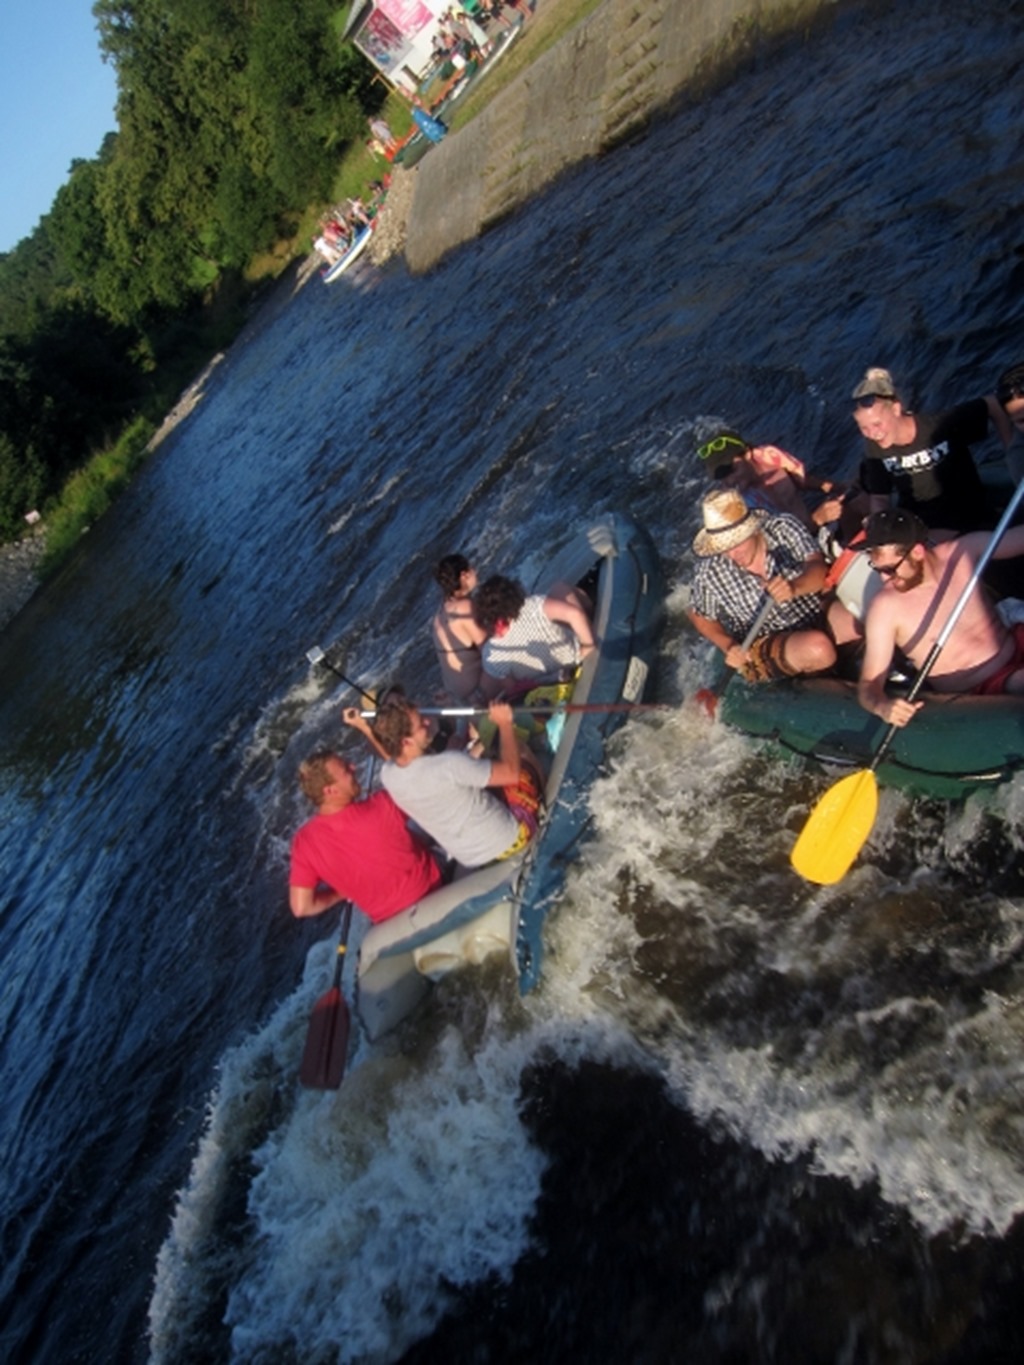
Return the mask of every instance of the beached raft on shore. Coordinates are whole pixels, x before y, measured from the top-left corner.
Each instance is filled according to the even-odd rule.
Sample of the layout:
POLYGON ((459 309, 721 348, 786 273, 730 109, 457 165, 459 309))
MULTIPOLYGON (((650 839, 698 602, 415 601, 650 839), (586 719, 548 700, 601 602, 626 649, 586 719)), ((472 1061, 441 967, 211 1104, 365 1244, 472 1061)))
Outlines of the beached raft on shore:
POLYGON ((342 275, 359 257, 369 245, 374 229, 373 223, 363 227, 356 233, 351 243, 342 256, 323 272, 322 277, 324 283, 331 283, 342 275))
MULTIPOLYGON (((358 1015, 372 1040, 396 1025, 416 1005, 432 981, 465 964, 478 964, 496 952, 509 957, 524 991, 536 984, 541 967, 543 922, 558 896, 568 863, 574 859, 588 822, 588 789, 602 766, 606 738, 627 718, 627 709, 567 713, 546 782, 546 812, 536 838, 521 855, 468 872, 398 915, 371 927, 360 944, 357 1003, 358 1015)), ((647 532, 627 517, 615 514, 597 520, 555 554, 530 591, 544 591, 556 581, 578 583, 597 570, 594 628, 599 648, 586 659, 572 697, 572 706, 640 702, 657 646, 663 612, 664 590, 657 553, 647 532)))
MULTIPOLYGON (((954 800, 1007 780, 1024 768, 1024 698, 1001 696, 985 697, 925 692, 923 709, 897 735, 878 769, 879 782, 917 794, 954 800)), ((778 750, 834 766, 867 767, 888 726, 858 705, 853 683, 827 678, 798 678, 754 687, 734 676, 725 690, 718 712, 723 722, 751 737, 768 742, 778 750)))

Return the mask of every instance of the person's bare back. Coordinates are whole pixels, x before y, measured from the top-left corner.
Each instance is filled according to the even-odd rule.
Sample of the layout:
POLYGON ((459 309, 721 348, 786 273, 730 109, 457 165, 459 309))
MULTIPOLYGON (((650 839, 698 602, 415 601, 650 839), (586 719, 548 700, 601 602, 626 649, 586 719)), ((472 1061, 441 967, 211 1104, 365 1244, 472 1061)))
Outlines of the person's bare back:
POLYGON ((442 589, 444 599, 431 624, 431 632, 445 691, 460 701, 469 699, 479 686, 481 671, 481 647, 486 637, 474 620, 472 594, 477 582, 476 572, 464 556, 453 554, 445 557, 436 568, 435 577, 442 589))

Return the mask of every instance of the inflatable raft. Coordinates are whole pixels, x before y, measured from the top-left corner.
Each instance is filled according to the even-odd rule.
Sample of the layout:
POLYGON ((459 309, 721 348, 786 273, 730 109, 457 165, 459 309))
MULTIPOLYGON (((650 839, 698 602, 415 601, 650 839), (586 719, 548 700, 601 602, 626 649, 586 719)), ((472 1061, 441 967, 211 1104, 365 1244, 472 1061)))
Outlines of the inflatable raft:
MULTIPOLYGON (((519 856, 468 872, 400 914, 369 928, 359 953, 357 1005, 359 1017, 371 1040, 395 1026, 418 1002, 431 983, 455 969, 499 953, 509 957, 524 992, 537 983, 541 964, 543 926, 588 823, 587 793, 602 764, 606 738, 628 715, 628 706, 615 710, 564 713, 564 727, 552 756, 546 787, 546 813, 534 842, 519 856)), ((572 706, 635 703, 642 699, 660 631, 664 594, 658 556, 646 531, 623 515, 609 515, 589 526, 558 553, 527 591, 543 591, 556 581, 579 583, 597 571, 594 628, 599 647, 584 663, 572 697, 572 706)))
MULTIPOLYGON (((899 731, 878 769, 879 782, 917 794, 947 799, 962 798, 974 790, 1004 782, 1024 767, 1024 699, 1004 696, 985 697, 924 692, 924 706, 909 725, 899 731)), ((800 678, 759 686, 748 685, 735 676, 726 689, 717 713, 725 723, 747 735, 770 743, 778 750, 835 766, 866 767, 889 727, 857 704, 854 684, 827 678, 800 678)))

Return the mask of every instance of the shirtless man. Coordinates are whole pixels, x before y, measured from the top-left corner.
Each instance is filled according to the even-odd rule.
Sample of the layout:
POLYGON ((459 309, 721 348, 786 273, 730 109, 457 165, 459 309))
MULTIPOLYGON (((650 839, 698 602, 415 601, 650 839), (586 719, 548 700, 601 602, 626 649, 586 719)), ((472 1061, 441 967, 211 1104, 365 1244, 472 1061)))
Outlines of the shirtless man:
POLYGON ((479 687, 481 672, 481 647, 486 639, 486 633, 474 622, 472 594, 477 584, 477 575, 467 559, 459 554, 451 554, 440 560, 435 569, 435 578, 445 595, 442 605, 433 619, 431 631, 445 690, 459 701, 469 700, 479 687))
MULTIPOLYGON (((862 707, 900 728, 908 723, 922 703, 887 696, 884 686, 897 648, 920 668, 971 576, 991 536, 986 532, 972 532, 953 540, 934 543, 925 524, 913 513, 898 508, 874 513, 867 522, 866 545, 872 567, 885 581, 868 609, 865 625, 865 651, 857 697, 862 707)), ((928 677, 932 689, 943 692, 1024 694, 1024 627, 1006 628, 980 591, 973 592, 928 677)), ((994 559, 1005 559, 1024 554, 1023 526, 1007 529, 993 554, 994 559)))

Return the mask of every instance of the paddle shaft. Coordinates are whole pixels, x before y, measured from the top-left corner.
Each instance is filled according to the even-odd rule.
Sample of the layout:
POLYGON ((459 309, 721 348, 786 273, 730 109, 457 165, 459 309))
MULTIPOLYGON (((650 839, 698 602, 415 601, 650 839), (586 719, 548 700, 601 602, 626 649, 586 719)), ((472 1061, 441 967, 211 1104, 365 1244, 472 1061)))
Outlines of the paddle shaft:
MULTIPOLYGON (((941 652, 951 635, 969 599, 1013 518, 1024 496, 1024 480, 1022 478, 979 559, 971 576, 951 611, 943 627, 930 650, 909 691, 906 700, 910 703, 917 698, 941 652)), ((870 764, 868 771, 875 771, 891 746, 900 727, 896 725, 890 725, 870 764)))
POLYGON ((353 904, 349 900, 345 905, 342 917, 341 930, 335 956, 335 964, 332 982, 332 989, 338 989, 340 986, 353 914, 353 904))
MULTIPOLYGON (((753 622, 740 643, 740 649, 745 653, 751 647, 761 630, 774 604, 774 599, 766 592, 753 622)), ((732 678, 733 670, 728 670, 711 691, 716 698, 720 696, 732 678)))
MULTIPOLYGON (((671 703, 642 703, 626 702, 604 703, 559 703, 543 702, 531 705, 512 705, 513 712, 535 715, 552 715, 566 713, 603 713, 674 709, 671 703)), ((489 712, 487 707, 426 707, 416 706, 417 713, 424 716, 449 717, 453 718, 486 716, 489 712)), ((360 712, 361 718, 372 719, 377 715, 376 710, 364 710, 360 712)))

